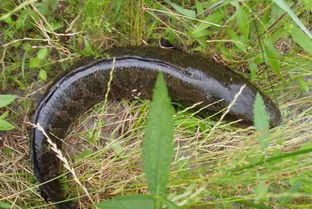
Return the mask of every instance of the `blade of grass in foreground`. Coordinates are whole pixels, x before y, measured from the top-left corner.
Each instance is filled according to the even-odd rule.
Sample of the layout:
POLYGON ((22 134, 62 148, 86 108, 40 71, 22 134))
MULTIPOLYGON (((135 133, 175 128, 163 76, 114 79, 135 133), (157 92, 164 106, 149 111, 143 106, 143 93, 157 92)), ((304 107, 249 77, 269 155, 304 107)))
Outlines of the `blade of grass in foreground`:
POLYGON ((153 198, 147 195, 132 195, 130 196, 124 196, 116 197, 110 200, 104 201, 97 204, 96 205, 97 207, 105 209, 154 209, 153 198))
POLYGON ((310 31, 307 29, 296 15, 286 3, 284 0, 272 0, 272 1, 286 12, 288 13, 288 14, 293 20, 301 29, 310 39, 312 39, 312 35, 310 31))
MULTIPOLYGON (((148 183, 149 190, 156 198, 165 195, 166 193, 168 178, 168 176, 173 155, 173 109, 171 105, 164 79, 162 74, 159 74, 157 78, 156 83, 153 94, 153 99, 150 108, 149 116, 145 133, 143 145, 143 155, 144 171, 146 175, 148 183)), ((156 206, 157 209, 157 203, 156 206)))
POLYGON ((285 159, 283 158, 288 158, 297 156, 305 154, 312 152, 312 148, 308 148, 310 149, 305 149, 292 152, 284 153, 277 156, 271 157, 268 158, 259 162, 252 164, 236 168, 228 170, 232 172, 237 172, 242 171, 242 170, 251 168, 262 165, 266 163, 270 163, 272 164, 279 161, 280 160, 285 159))
MULTIPOLYGON (((249 208, 265 209, 271 209, 273 208, 269 207, 256 203, 246 200, 240 200, 236 198, 235 198, 236 200, 234 202, 247 206, 251 207, 249 208)), ((227 198, 231 200, 232 201, 234 200, 230 198, 232 197, 228 195, 220 194, 219 192, 215 192, 209 191, 209 194, 216 197, 216 198, 220 198, 224 199, 227 198)))

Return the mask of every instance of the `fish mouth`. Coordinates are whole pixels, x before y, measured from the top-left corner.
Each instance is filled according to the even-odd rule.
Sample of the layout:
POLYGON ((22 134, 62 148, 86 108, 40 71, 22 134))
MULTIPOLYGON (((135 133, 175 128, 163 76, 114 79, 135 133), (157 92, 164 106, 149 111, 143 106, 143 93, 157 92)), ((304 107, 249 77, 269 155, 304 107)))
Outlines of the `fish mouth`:
MULTIPOLYGON (((250 105, 250 98, 246 97, 247 98, 240 98, 238 99, 238 103, 232 107, 232 109, 229 113, 233 118, 242 119, 244 124, 254 125, 254 105, 250 105)), ((267 117, 269 123, 269 127, 272 128, 278 126, 282 121, 282 116, 280 111, 277 105, 271 100, 268 97, 261 95, 264 101, 267 117)), ((254 98, 252 98, 253 102, 254 104, 254 98)))

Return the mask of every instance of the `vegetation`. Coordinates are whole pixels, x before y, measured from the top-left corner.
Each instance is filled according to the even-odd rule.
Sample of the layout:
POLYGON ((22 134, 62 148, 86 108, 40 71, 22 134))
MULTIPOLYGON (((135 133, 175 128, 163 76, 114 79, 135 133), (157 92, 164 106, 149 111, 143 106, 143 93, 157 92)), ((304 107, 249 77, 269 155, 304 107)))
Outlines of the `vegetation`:
MULTIPOLYGON (((5 131, 10 130, 14 128, 14 126, 6 120, 5 119, 8 115, 8 111, 7 111, 3 113, 2 114, 0 117, 0 131, 5 131)), ((0 108, 6 107, 14 101, 16 97, 16 95, 0 95, 0 108)))
POLYGON ((106 208, 115 209, 125 209, 123 208, 132 209, 142 208, 151 209, 160 209, 166 207, 174 209, 179 208, 174 203, 166 199, 168 179, 174 149, 173 142, 173 130, 174 126, 173 119, 173 108, 171 105, 164 78, 162 74, 159 74, 155 86, 152 102, 150 107, 150 111, 145 132, 142 150, 144 168, 144 172, 146 176, 150 193, 150 195, 137 195, 123 196, 100 202, 97 206, 104 209, 106 208))
MULTIPOLYGON (((245 0, 178 1, 132 0, 97 1, 93 0, 78 1, 74 0, 63 1, 55 0, 38 1, 34 0, 2 0, 0 10, 0 131, 0 208, 53 208, 50 203, 45 203, 38 193, 38 185, 33 177, 29 155, 29 139, 31 116, 36 104, 46 88, 57 76, 85 57, 103 57, 105 48, 128 45, 158 45, 159 38, 164 38, 188 53, 199 53, 240 73, 248 78, 278 103, 283 114, 283 123, 279 126, 269 131, 261 112, 261 100, 256 104, 260 118, 255 119, 255 127, 236 127, 224 121, 216 121, 211 118, 201 119, 185 110, 179 110, 173 117, 175 150, 168 183, 163 183, 162 188, 168 188, 168 193, 162 191, 161 196, 166 196, 167 206, 172 202, 181 208, 312 208, 311 153, 312 146, 311 85, 312 45, 310 29, 312 4, 309 0, 288 1, 282 0, 249 1, 245 0)), ((149 198, 147 190, 154 194, 153 186, 157 185, 146 180, 141 155, 141 147, 150 101, 120 101, 100 104, 80 118, 70 130, 64 152, 80 183, 71 179, 63 186, 79 203, 81 208, 94 208, 96 203, 118 196, 142 195, 143 201, 149 198)))

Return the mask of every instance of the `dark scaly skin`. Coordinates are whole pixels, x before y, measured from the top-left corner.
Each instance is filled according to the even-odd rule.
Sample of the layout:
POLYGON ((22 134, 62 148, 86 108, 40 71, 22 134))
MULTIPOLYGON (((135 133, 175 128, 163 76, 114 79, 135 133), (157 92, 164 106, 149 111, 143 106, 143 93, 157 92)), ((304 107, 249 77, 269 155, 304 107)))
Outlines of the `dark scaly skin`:
MULTIPOLYGON (((110 57, 115 57, 113 78, 110 88, 109 99, 133 99, 138 97, 144 99, 150 99, 156 76, 159 71, 164 72, 169 93, 173 101, 177 102, 184 106, 189 106, 202 101, 201 107, 222 99, 224 100, 212 106, 207 110, 202 111, 202 115, 208 115, 211 111, 216 112, 228 106, 243 84, 247 85, 228 114, 235 118, 240 118, 250 123, 253 117, 252 109, 256 93, 259 92, 263 98, 270 117, 270 126, 276 126, 281 119, 280 112, 274 103, 254 86, 241 76, 223 66, 217 65, 202 57, 188 54, 175 50, 152 47, 131 47, 115 49, 109 52, 110 57)), ((113 67, 113 58, 100 60, 78 68, 69 73, 54 84, 39 105, 34 116, 34 124, 39 123, 61 149, 61 142, 57 138, 64 138, 67 130, 70 125, 76 118, 96 104, 104 100, 109 79, 109 74, 113 67)), ((60 162, 48 144, 40 129, 33 128, 32 133, 31 150, 34 173, 39 183, 48 181, 60 175, 60 162)), ((44 198, 53 202, 67 200, 63 193, 58 178, 40 186, 41 193, 44 198)), ((75 204, 71 202, 57 204, 59 208, 64 209, 75 208, 75 204)))

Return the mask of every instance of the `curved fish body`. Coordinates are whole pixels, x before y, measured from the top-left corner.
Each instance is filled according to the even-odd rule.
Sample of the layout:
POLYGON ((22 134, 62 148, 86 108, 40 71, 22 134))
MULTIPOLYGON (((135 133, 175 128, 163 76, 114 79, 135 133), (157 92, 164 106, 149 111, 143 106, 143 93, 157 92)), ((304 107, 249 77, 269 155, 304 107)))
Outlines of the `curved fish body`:
MULTIPOLYGON (((137 98, 150 99, 155 80, 158 72, 162 71, 165 77, 169 93, 172 100, 184 106, 189 106, 200 102, 199 109, 209 104, 219 101, 200 112, 204 115, 219 111, 225 108, 233 101, 234 97, 239 91, 242 85, 246 85, 229 112, 230 117, 242 119, 247 122, 252 122, 253 116, 253 104, 258 91, 264 100, 269 117, 271 126, 276 126, 281 118, 280 112, 274 103, 254 86, 240 75, 223 66, 217 65, 203 57, 184 53, 176 50, 151 47, 130 47, 112 50, 108 52, 110 57, 93 62, 73 70, 56 82, 49 90, 38 106, 33 120, 34 124, 39 124, 57 145, 61 150, 61 139, 65 137, 67 130, 73 121, 86 111, 96 104, 104 100, 110 78, 112 74, 108 99, 133 99, 137 98)), ((31 142, 31 152, 34 174, 39 183, 43 183, 40 187, 42 196, 47 200, 54 202, 65 202, 57 204, 59 208, 75 208, 74 203, 65 201, 66 199, 62 191, 58 177, 61 173, 60 168, 61 164, 54 151, 52 151, 46 138, 36 126, 32 131, 31 142)))

